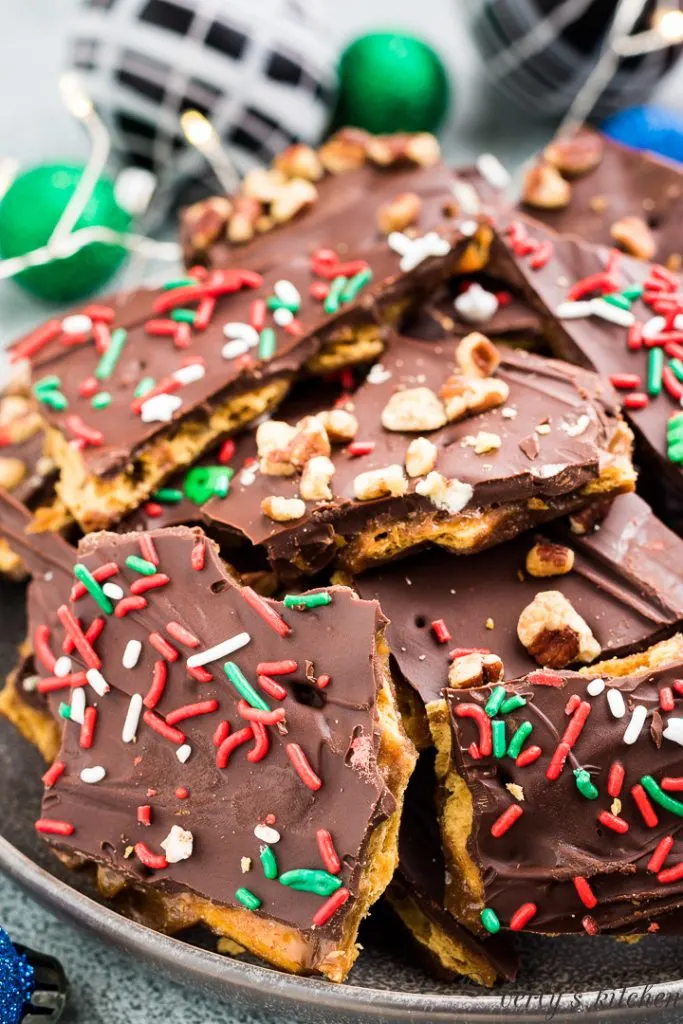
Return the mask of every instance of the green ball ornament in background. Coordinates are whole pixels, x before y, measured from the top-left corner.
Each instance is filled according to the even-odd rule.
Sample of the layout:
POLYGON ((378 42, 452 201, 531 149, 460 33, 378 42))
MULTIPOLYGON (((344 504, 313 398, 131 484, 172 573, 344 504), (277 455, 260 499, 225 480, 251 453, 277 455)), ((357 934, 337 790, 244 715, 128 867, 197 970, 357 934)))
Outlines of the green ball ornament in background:
MULTIPOLYGON (((75 189, 83 171, 82 165, 62 163, 39 166, 18 175, 0 201, 0 256, 5 259, 23 255, 46 244, 75 189)), ((95 291, 106 283, 120 267, 127 254, 123 247, 100 243, 92 243, 71 256, 23 271, 14 279, 30 292, 46 300, 63 303, 77 300, 95 291)), ((124 232, 130 229, 133 218, 116 203, 113 181, 103 178, 98 181, 94 191, 74 230, 92 226, 102 226, 124 232)))
POLYGON ((364 35, 350 44, 342 54, 339 70, 340 80, 338 104, 334 119, 334 127, 350 125, 378 134, 396 132, 437 131, 442 123, 449 105, 450 84, 444 65, 434 50, 421 40, 408 35, 383 32, 364 35))

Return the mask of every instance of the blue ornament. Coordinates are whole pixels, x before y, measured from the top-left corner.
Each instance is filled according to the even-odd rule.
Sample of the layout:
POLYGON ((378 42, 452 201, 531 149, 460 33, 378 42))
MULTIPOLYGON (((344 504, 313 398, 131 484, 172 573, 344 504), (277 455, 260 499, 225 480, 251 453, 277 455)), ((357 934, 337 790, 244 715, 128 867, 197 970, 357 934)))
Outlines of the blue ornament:
POLYGON ((627 109, 607 119, 601 126, 602 131, 615 140, 640 150, 647 150, 674 161, 683 162, 683 113, 652 106, 639 106, 627 109))
POLYGON ((30 999, 35 986, 34 970, 24 955, 17 952, 4 930, 0 928, 0 1024, 18 1024, 22 1019, 24 1010, 30 999))

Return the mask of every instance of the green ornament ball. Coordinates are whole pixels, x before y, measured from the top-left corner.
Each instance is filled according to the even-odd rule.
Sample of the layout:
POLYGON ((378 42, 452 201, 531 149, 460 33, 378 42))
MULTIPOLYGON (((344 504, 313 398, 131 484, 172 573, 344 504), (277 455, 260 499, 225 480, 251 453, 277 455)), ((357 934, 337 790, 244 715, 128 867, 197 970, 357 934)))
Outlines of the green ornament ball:
POLYGON ((450 87, 448 76, 441 60, 431 47, 419 39, 408 35, 383 32, 364 35, 350 44, 342 54, 339 70, 340 81, 338 102, 334 120, 335 127, 350 125, 378 134, 397 132, 438 131, 449 107, 450 87))
MULTIPOLYGON (((0 202, 0 254, 3 259, 19 256, 45 245, 72 195, 83 172, 82 165, 61 163, 38 166, 17 176, 0 202)), ((128 255, 124 248, 97 242, 90 244, 71 256, 23 271, 14 279, 34 295, 49 301, 64 303, 77 300, 97 290, 111 278, 128 255)), ((74 230, 85 227, 102 226, 119 231, 129 231, 132 217, 116 203, 113 181, 103 177, 98 182, 90 199, 74 230)))

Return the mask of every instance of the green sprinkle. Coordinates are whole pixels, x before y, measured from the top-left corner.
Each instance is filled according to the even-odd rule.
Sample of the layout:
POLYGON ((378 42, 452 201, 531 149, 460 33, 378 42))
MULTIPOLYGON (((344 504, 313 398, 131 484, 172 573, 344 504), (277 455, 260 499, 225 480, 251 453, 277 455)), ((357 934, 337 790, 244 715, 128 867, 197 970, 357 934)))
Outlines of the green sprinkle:
POLYGON ((621 294, 626 298, 633 301, 641 297, 644 292, 644 286, 640 284, 632 284, 622 290, 621 294))
POLYGON ((336 313, 339 308, 342 294, 347 282, 346 276, 338 276, 333 279, 323 305, 324 312, 329 315, 336 313))
POLYGON ((71 716, 71 709, 69 704, 61 702, 58 709, 58 713, 61 718, 68 720, 70 720, 71 716))
POLYGON ((508 745, 507 750, 508 756, 516 759, 519 755, 527 739, 533 730, 533 726, 531 722, 527 721, 523 721, 518 727, 514 733, 508 745))
POLYGON ((486 908, 481 912, 480 916, 482 924, 489 934, 495 934, 499 932, 501 927, 500 920, 494 910, 490 908, 486 908))
POLYGON ((42 404, 56 411, 61 411, 67 408, 69 404, 67 398, 60 391, 54 390, 47 390, 36 393, 37 400, 42 404))
POLYGON ((258 347, 258 357, 263 360, 270 359, 274 354, 276 346, 276 336, 273 328, 265 327, 260 333, 260 339, 258 347))
POLYGON ((223 498, 228 494, 230 481, 235 472, 233 468, 222 466, 198 466, 192 468, 186 475, 183 482, 183 490, 186 497, 195 504, 202 505, 213 497, 223 498))
POLYGON ((663 791, 653 777, 646 775, 641 778, 641 784, 649 796, 664 809, 680 817, 683 817, 683 802, 677 800, 671 797, 663 791))
POLYGON ((110 344, 102 356, 94 372, 96 379, 100 381, 109 379, 114 370, 122 352, 127 339, 128 332, 123 328, 117 328, 112 332, 110 344))
POLYGON ((196 311, 190 309, 178 308, 171 312, 170 317, 174 322, 194 324, 196 317, 196 311))
POLYGON ((661 393, 662 387, 662 372, 664 364, 664 353, 662 347, 654 347, 650 349, 648 360, 648 395, 655 397, 661 393))
POLYGON ((138 398, 141 397, 150 391, 155 387, 156 383, 155 379, 149 376, 143 378, 137 385, 134 391, 134 397, 138 398))
POLYGON ((51 374, 44 377, 37 381, 33 386, 33 391, 36 395, 42 391, 49 391, 59 389, 61 386, 61 378, 55 374, 51 374))
POLYGON ((612 294, 607 294, 602 297, 605 302, 609 304, 628 311, 631 307, 631 301, 622 294, 616 293, 610 293, 612 294))
POLYGON ((493 753, 493 757, 500 758, 505 755, 507 746, 506 737, 506 722, 502 719, 497 719, 492 721, 491 725, 492 729, 493 753))
POLYGON ((319 593, 298 595, 287 594, 284 598, 283 604, 287 608, 307 609, 328 605, 332 602, 332 598, 328 591, 324 591, 319 593))
POLYGON ((73 567, 73 572, 76 577, 85 587, 102 611, 109 615, 113 614, 114 608, 112 603, 85 565, 78 563, 73 567))
POLYGON ((524 706, 526 706, 527 702, 525 698, 517 694, 510 697, 501 704, 500 711, 501 714, 507 714, 524 706))
POLYGON ((372 279, 372 270, 368 267, 358 273, 347 281, 341 294, 340 300, 342 304, 352 301, 356 298, 359 293, 372 279))
POLYGON ((597 788, 593 783, 589 772, 584 768, 576 768, 574 772, 576 787, 580 794, 589 800, 594 800, 598 798, 599 792, 597 788))
POLYGON ((680 360, 675 358, 669 361, 669 365, 676 378, 680 381, 683 381, 683 362, 680 360))
POLYGON ((341 879, 325 871, 301 868, 288 871, 282 874, 279 879, 281 884, 299 891, 311 892, 323 897, 331 895, 341 887, 342 883, 341 879))
POLYGON ((678 464, 683 463, 683 439, 682 439, 668 446, 667 453, 668 459, 673 462, 678 464))
POLYGON ((226 675, 241 697, 251 706, 260 710, 267 711, 271 710, 267 703, 253 687, 246 678, 240 669, 235 663, 230 661, 224 664, 223 668, 226 675))
POLYGON ((112 397, 109 392, 103 391, 94 395, 91 401, 91 404, 94 409, 103 409, 108 407, 112 401, 112 397))
POLYGON ((274 295, 269 297, 266 301, 267 308, 271 311, 274 311, 280 309, 286 309, 295 314, 300 309, 300 304, 292 302, 284 302, 274 295))
POLYGON ((185 278, 174 279, 167 282, 162 286, 162 290, 167 291, 191 285, 196 285, 197 281, 192 278, 189 277, 185 278))
POLYGON ((147 576, 154 575, 157 571, 157 567, 151 562, 137 555, 131 555, 126 558, 125 563, 128 568, 142 575, 147 576))
POLYGON ((492 718, 496 716, 505 698, 505 687, 499 685, 494 688, 485 706, 485 710, 487 715, 492 718))
POLYGON ((260 858, 265 878, 271 880, 276 879, 278 875, 278 867, 276 857, 270 846, 264 846, 261 851, 260 858))
POLYGON ((239 887, 235 893, 235 897, 238 902, 248 909, 253 911, 258 909, 261 905, 261 900, 250 890, 245 887, 239 887))
POLYGON ((683 412, 672 415, 667 422, 667 435, 670 431, 679 430, 683 430, 683 412))
POLYGON ((182 490, 174 488, 162 488, 153 495, 153 499, 163 504, 177 504, 182 501, 184 495, 182 490))

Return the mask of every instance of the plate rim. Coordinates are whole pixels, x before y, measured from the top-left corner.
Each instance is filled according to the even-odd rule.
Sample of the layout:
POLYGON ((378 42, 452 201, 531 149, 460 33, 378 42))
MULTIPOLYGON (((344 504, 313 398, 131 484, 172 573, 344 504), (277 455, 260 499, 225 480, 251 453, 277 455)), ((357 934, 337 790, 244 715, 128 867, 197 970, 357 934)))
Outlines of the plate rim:
MULTIPOLYGON (((156 931, 119 913, 113 908, 99 902, 52 874, 0 835, 0 869, 24 889, 54 912, 117 946, 127 953, 139 954, 145 962, 152 962, 173 977, 180 967, 183 973, 224 996, 228 988, 246 1007, 261 1008, 275 995, 281 1015, 283 999, 294 1013, 314 1007, 333 1011, 346 1020, 415 1020, 429 1022, 458 1019, 462 1013, 483 1021, 500 1020, 503 1013, 511 1013, 517 1021, 538 1021, 548 1018, 542 1007, 521 1014, 501 1003, 502 987, 494 997, 487 990, 471 995, 415 992, 330 983, 325 980, 286 974, 269 967, 240 962, 156 931)), ((572 1011, 572 992, 559 1002, 555 1021, 592 1018, 584 1009, 572 1011)), ((678 998, 683 997, 683 979, 655 984, 656 990, 678 998)), ((642 984, 623 988, 624 998, 643 990, 642 984)), ((587 1000, 598 998, 596 990, 580 993, 587 1000)), ((534 994, 534 1000, 549 1000, 551 996, 534 994)))

